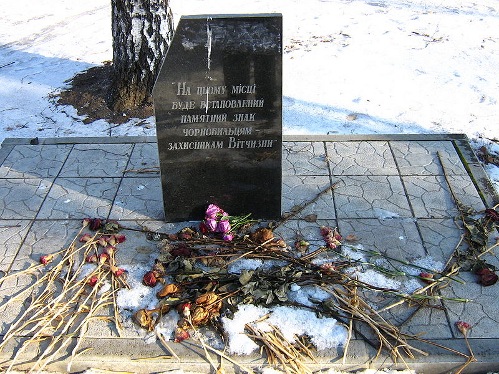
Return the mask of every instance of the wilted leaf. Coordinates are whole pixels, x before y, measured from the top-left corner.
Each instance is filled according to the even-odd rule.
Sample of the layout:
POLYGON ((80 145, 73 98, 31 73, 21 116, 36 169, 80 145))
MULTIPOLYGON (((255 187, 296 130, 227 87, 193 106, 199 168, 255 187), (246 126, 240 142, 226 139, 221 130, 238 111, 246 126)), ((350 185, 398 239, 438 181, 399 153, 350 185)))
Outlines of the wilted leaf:
POLYGON ((244 286, 249 283, 254 273, 254 270, 243 270, 240 276, 239 277, 239 282, 244 286))

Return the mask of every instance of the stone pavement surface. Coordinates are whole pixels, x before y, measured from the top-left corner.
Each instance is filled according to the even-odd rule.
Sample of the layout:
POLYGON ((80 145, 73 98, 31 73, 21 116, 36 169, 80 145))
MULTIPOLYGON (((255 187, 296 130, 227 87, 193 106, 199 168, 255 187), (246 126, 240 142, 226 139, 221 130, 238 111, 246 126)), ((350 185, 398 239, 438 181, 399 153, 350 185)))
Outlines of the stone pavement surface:
MULTIPOLYGON (((461 202, 479 211, 499 202, 465 137, 458 135, 389 135, 339 136, 288 136, 284 138, 282 212, 312 199, 333 182, 338 185, 280 228, 280 233, 291 246, 297 233, 318 242, 317 229, 319 225, 336 226, 343 235, 354 233, 364 247, 410 261, 428 257, 445 264, 460 241, 462 230, 454 223, 458 212, 452 194, 461 202), (303 218, 312 213, 318 215, 315 223, 303 218)), ((0 274, 17 271, 37 262, 41 255, 59 249, 76 235, 84 217, 97 217, 118 220, 126 227, 146 227, 163 232, 174 232, 183 225, 164 222, 156 138, 126 137, 122 138, 69 138, 41 139, 35 142, 25 139, 6 139, 0 151, 0 274)), ((461 272, 465 284, 453 284, 442 291, 442 296, 472 299, 468 304, 442 299, 440 309, 423 308, 406 322, 403 308, 389 311, 391 317, 400 322, 402 331, 414 334, 462 352, 467 352, 465 341, 453 324, 460 319, 473 325, 469 338, 478 361, 469 366, 467 372, 480 373, 499 369, 499 286, 481 287, 472 273, 461 272)), ((147 344, 137 330, 128 331, 120 338, 107 322, 97 321, 90 328, 83 346, 94 348, 76 357, 72 367, 74 372, 94 368, 146 372, 155 372, 176 369, 209 372, 209 366, 201 352, 188 344, 175 346, 181 361, 163 359, 166 353, 159 344, 147 344)), ((344 362, 341 349, 320 353, 315 368, 357 369, 366 368, 406 368, 403 363, 394 364, 384 354, 373 360, 376 351, 358 336, 354 336, 344 362)), ((429 344, 422 347, 429 355, 406 360, 408 367, 420 373, 446 373, 457 369, 464 362, 464 358, 429 344)), ((149 261, 151 253, 157 251, 155 242, 147 241, 143 233, 130 230, 119 254, 122 265, 149 261)), ((20 302, 16 308, 0 310, 0 330, 2 335, 23 309, 20 302)), ((5 281, 0 287, 0 299, 5 300, 22 286, 18 283, 5 281)), ((0 366, 5 366, 18 347, 12 345, 1 351, 0 366)), ((65 372, 67 356, 62 351, 61 358, 46 369, 65 372)), ((265 362, 259 356, 238 357, 248 365, 257 366, 265 362)), ((486 260, 499 268, 498 255, 491 254, 486 260)), ((19 369, 29 369, 29 364, 19 369)))

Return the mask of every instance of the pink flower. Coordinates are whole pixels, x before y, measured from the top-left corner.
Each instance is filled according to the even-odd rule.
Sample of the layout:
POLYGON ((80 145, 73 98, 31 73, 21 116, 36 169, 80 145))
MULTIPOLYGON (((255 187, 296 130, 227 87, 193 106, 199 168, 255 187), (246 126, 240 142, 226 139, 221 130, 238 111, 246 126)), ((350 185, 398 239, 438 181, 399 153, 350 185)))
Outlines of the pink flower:
POLYGON ((225 241, 232 241, 234 237, 234 235, 229 233, 225 233, 227 234, 224 234, 223 239, 225 241))
POLYGON ((96 263, 98 260, 97 255, 93 254, 89 255, 88 255, 85 260, 88 263, 96 263))
POLYGON ((205 223, 207 227, 211 232, 215 232, 217 229, 218 223, 215 219, 211 218, 207 218, 205 221, 205 223))
POLYGON ((231 227, 229 220, 227 219, 228 220, 223 220, 219 221, 217 227, 216 231, 222 233, 226 233, 230 231, 231 227))
POLYGON ((214 204, 210 204, 207 208, 205 214, 205 218, 216 219, 218 214, 223 214, 223 210, 221 208, 214 204))
POLYGON ((103 253, 104 253, 108 255, 109 256, 111 256, 116 252, 117 248, 111 245, 108 245, 104 248, 103 253))
POLYGON ((107 246, 108 242, 108 237, 103 236, 99 238, 98 241, 97 241, 100 246, 105 247, 107 246))

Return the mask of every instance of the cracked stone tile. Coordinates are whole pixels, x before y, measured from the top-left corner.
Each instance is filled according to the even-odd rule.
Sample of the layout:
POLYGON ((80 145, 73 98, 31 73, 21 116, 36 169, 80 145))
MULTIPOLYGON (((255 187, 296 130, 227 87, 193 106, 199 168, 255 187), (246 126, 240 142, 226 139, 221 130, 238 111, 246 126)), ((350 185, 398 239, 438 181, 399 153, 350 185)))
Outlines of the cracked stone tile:
POLYGON ((342 176, 338 185, 333 191, 334 199, 337 210, 337 218, 383 218, 406 217, 412 217, 412 213, 399 177, 395 176, 342 176))
POLYGON ((497 327, 499 323, 499 310, 497 307, 497 286, 484 287, 478 283, 477 275, 467 272, 461 272, 460 276, 467 284, 460 284, 456 282, 452 282, 449 286, 441 290, 443 296, 447 298, 472 299, 467 303, 443 299, 452 325, 455 337, 459 338, 463 335, 454 327, 454 323, 461 320, 469 323, 472 327, 469 333, 469 338, 494 339, 499 339, 499 330, 497 327))
POLYGON ((132 150, 133 144, 76 144, 70 154, 59 176, 68 177, 121 177, 127 165, 132 150))
POLYGON ((47 178, 57 176, 61 169, 71 149, 72 145, 16 145, 0 167, 0 178, 31 178, 36 177, 47 178))
POLYGON ((477 212, 485 209, 486 208, 472 181, 468 175, 452 175, 447 177, 447 180, 453 193, 458 201, 465 206, 473 208, 477 212))
POLYGON ((283 145, 283 152, 282 171, 283 175, 329 175, 326 156, 323 142, 285 142, 283 145))
POLYGON ((457 209, 444 177, 445 176, 402 176, 407 192, 407 196, 410 202, 416 217, 421 218, 438 218, 455 217, 458 213, 457 209))
MULTIPOLYGON (((339 222, 339 229, 341 234, 344 238, 350 235, 355 235, 356 238, 355 245, 361 244, 363 251, 375 251, 404 262, 413 262, 427 255, 424 248, 415 222, 411 219, 341 219, 339 222)), ((383 260, 383 256, 371 256, 366 253, 365 258, 374 261, 383 260)), ((391 264, 400 268, 406 265, 395 262, 391 264)))
POLYGON ((0 220, 0 272, 4 272, 9 269, 9 267, 14 259, 28 231, 31 221, 27 220, 0 220))
POLYGON ((387 141, 362 141, 358 142, 327 142, 327 155, 329 159, 332 176, 341 175, 395 175, 399 174, 387 141))
POLYGON ((137 177, 139 178, 124 178, 117 193, 115 201, 111 211, 110 218, 115 219, 137 220, 142 219, 149 219, 153 220, 164 219, 164 214, 162 190, 161 182, 159 178, 137 177))
POLYGON ((137 143, 134 147, 133 151, 131 155, 129 163, 127 167, 127 176, 149 176, 156 177, 159 173, 159 163, 158 148, 157 143, 137 143))
POLYGON ((468 175, 455 149, 452 141, 391 141, 390 144, 393 150, 397 164, 402 175, 443 175, 443 169, 436 152, 440 152, 445 169, 446 174, 455 174, 468 175))
POLYGON ((99 217, 106 218, 110 212, 113 199, 118 189, 120 178, 58 178, 52 187, 46 199, 41 208, 37 218, 44 219, 81 219, 87 217, 99 217))
MULTIPOLYGON (((309 202, 316 198, 320 192, 325 190, 330 185, 330 180, 328 176, 283 176, 282 205, 283 212, 291 212, 294 208, 309 202)), ((331 191, 321 195, 317 201, 311 204, 293 218, 302 218, 315 213, 319 219, 335 219, 335 210, 331 191)))
POLYGON ((459 250, 465 250, 467 246, 460 239, 463 232, 456 224, 455 219, 445 218, 443 219, 419 219, 417 223, 421 233, 425 247, 429 256, 435 260, 441 262, 444 266, 449 260, 452 254, 459 244, 459 250))
POLYGON ((35 217, 45 197, 49 191, 52 184, 52 180, 36 178, 29 178, 25 179, 0 179, 0 217, 3 219, 31 219, 35 217))

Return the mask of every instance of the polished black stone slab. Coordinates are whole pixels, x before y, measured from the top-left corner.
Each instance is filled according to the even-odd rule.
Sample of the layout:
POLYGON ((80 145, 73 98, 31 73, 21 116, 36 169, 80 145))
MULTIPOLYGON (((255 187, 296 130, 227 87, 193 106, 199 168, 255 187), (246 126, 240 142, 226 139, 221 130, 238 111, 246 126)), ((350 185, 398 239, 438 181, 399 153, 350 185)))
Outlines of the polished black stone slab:
POLYGON ((278 14, 258 14, 254 15, 218 15, 184 16, 180 20, 153 91, 165 215, 166 221, 198 220, 203 218, 206 206, 211 203, 217 204, 231 215, 250 213, 256 218, 276 219, 281 216, 282 75, 282 16, 278 14))

